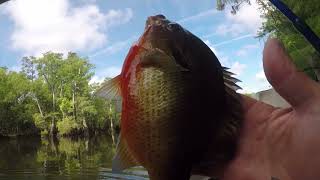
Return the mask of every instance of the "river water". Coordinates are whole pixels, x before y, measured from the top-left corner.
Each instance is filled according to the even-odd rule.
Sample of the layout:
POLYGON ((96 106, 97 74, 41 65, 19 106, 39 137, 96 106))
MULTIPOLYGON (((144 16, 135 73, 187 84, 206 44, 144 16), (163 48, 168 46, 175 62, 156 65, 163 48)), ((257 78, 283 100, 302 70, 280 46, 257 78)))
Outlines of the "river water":
POLYGON ((75 179, 88 180, 101 180, 105 179, 116 180, 120 179, 129 180, 143 180, 148 179, 146 171, 141 168, 132 169, 122 174, 115 174, 111 172, 111 164, 112 158, 115 152, 115 146, 112 141, 108 136, 98 136, 88 139, 77 139, 61 138, 57 140, 51 140, 34 137, 4 138, 0 138, 0 179, 25 180, 71 180, 75 179))

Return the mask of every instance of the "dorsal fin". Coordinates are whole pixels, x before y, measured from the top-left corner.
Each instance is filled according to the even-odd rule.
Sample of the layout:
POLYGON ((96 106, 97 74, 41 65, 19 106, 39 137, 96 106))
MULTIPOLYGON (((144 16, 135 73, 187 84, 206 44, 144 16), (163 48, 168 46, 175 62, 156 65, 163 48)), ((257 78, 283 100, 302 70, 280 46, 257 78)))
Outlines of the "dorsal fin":
POLYGON ((139 164, 132 154, 128 148, 128 146, 125 139, 123 138, 122 137, 121 132, 118 139, 117 149, 116 147, 116 153, 113 159, 112 164, 112 170, 114 173, 118 173, 122 171, 131 167, 138 166, 139 166, 139 164))
POLYGON ((224 67, 223 68, 223 74, 224 84, 231 89, 235 91, 240 90, 238 89, 243 89, 235 83, 240 82, 242 82, 236 78, 232 77, 232 75, 235 75, 233 73, 228 71, 228 68, 224 67))
POLYGON ((233 77, 233 73, 228 71, 229 68, 223 67, 223 76, 227 97, 226 95, 227 106, 229 111, 225 117, 223 125, 221 128, 217 138, 217 141, 209 146, 207 153, 204 154, 203 160, 193 166, 192 174, 205 176, 212 177, 219 177, 223 174, 221 174, 229 161, 234 157, 237 143, 237 138, 239 134, 243 119, 243 112, 241 102, 241 95, 235 91, 242 88, 235 83, 240 82, 241 81, 233 77))

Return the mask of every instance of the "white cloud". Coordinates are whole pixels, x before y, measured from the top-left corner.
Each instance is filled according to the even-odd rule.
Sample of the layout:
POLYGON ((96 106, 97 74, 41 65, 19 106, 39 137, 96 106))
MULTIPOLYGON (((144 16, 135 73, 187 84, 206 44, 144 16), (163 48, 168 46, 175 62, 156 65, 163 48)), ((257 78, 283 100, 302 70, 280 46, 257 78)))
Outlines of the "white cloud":
POLYGON ((100 71, 95 75, 93 77, 90 81, 91 85, 93 83, 99 83, 103 82, 103 81, 106 77, 111 78, 112 78, 120 74, 121 70, 121 67, 115 66, 110 66, 105 69, 100 71))
POLYGON ((109 10, 109 11, 105 16, 105 21, 107 26, 109 27, 117 25, 120 25, 126 23, 132 19, 133 15, 133 13, 131 9, 129 8, 124 9, 126 10, 109 10))
POLYGON ((230 11, 231 10, 226 10, 226 17, 231 23, 232 24, 238 24, 240 29, 241 28, 244 29, 252 33, 256 33, 260 26, 262 25, 263 19, 261 16, 261 12, 259 10, 259 6, 256 1, 251 1, 251 5, 244 3, 244 5, 240 6, 240 8, 234 16, 230 11))
POLYGON ((263 70, 261 70, 257 72, 253 78, 246 79, 248 80, 246 82, 242 82, 238 83, 242 88, 242 90, 238 90, 237 92, 242 93, 254 93, 268 89, 269 89, 272 87, 269 83, 265 75, 263 70))
POLYGON ((249 52, 250 51, 256 49, 260 48, 259 47, 259 44, 257 43, 255 44, 249 44, 242 47, 242 48, 235 52, 236 55, 239 56, 247 56, 249 52))
POLYGON ((259 71, 255 76, 256 80, 260 81, 258 82, 263 82, 267 81, 264 71, 262 70, 263 71, 259 71))
POLYGON ((104 78, 102 77, 101 77, 94 75, 89 82, 89 84, 98 83, 99 84, 103 82, 104 78))
POLYGON ((268 81, 263 70, 259 71, 255 76, 255 78, 257 82, 256 87, 258 92, 259 91, 269 89, 271 86, 268 81))
POLYGON ((242 74, 242 73, 246 67, 246 65, 244 64, 242 64, 237 61, 233 63, 230 68, 230 71, 234 73, 238 76, 242 74))
POLYGON ((225 24, 221 24, 216 28, 215 33, 217 35, 225 36, 230 34, 234 37, 235 36, 237 36, 246 31, 242 26, 241 24, 234 23, 229 25, 225 24))
POLYGON ((107 36, 102 31, 114 26, 116 26, 127 22, 132 18, 133 14, 131 9, 117 10, 111 10, 106 13, 102 13, 96 5, 88 4, 81 7, 71 7, 69 0, 15 0, 11 0, 5 7, 5 12, 13 21, 15 26, 11 38, 11 44, 14 49, 19 50, 28 55, 39 55, 47 51, 63 52, 85 50, 91 50, 101 46, 107 41, 107 36))
POLYGON ((225 16, 224 21, 223 23, 214 28, 214 32, 205 36, 206 38, 217 35, 224 36, 230 36, 230 35, 234 37, 238 36, 244 33, 251 33, 255 35, 261 26, 264 20, 261 16, 261 14, 259 10, 259 7, 256 1, 251 1, 251 5, 244 3, 243 4, 237 12, 236 14, 232 14, 230 8, 228 8, 223 12, 225 12, 225 16))

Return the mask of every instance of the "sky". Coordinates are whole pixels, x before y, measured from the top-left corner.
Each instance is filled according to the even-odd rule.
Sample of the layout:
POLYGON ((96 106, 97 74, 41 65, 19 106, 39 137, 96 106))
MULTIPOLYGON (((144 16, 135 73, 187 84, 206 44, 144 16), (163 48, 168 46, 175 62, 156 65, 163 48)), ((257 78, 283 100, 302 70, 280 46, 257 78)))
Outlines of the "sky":
POLYGON ((216 55, 222 65, 227 67, 241 80, 239 84, 242 88, 241 93, 251 93, 267 89, 271 87, 264 74, 262 64, 262 52, 266 38, 260 39, 255 37, 263 20, 256 4, 253 0, 250 5, 244 4, 236 15, 231 14, 230 9, 222 11, 216 11, 216 0, 204 0, 198 1, 190 0, 87 0, 12 0, 7 3, 0 5, 0 66, 4 66, 13 71, 19 71, 22 57, 27 56, 40 56, 44 53, 49 51, 62 53, 75 52, 81 56, 86 58, 95 66, 94 75, 90 82, 100 82, 106 77, 113 77, 119 74, 125 57, 130 47, 139 37, 143 31, 146 18, 151 15, 162 14, 172 21, 177 22, 204 41, 216 55))

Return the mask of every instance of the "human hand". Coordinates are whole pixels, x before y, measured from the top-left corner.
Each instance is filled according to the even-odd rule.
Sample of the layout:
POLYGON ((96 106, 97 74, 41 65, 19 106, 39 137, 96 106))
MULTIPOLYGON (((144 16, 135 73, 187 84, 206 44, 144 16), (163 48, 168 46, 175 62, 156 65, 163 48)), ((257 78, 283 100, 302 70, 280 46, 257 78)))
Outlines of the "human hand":
POLYGON ((274 88, 284 99, 290 103, 292 107, 283 109, 274 107, 245 96, 243 96, 243 105, 245 113, 245 120, 240 139, 237 156, 225 171, 223 180, 270 180, 272 176, 280 180, 316 180, 320 179, 320 154, 320 85, 307 77, 304 73, 297 70, 281 44, 276 39, 269 39, 265 46, 263 57, 264 70, 267 78, 274 88))

